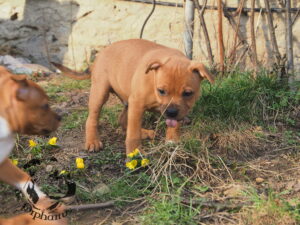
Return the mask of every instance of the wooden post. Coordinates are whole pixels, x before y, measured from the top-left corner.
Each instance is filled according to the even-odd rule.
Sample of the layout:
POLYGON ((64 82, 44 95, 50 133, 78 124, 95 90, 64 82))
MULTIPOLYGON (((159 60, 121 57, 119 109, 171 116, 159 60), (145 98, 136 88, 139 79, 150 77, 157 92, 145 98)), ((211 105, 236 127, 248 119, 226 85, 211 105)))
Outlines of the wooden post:
POLYGON ((254 71, 254 78, 256 78, 257 72, 257 55, 256 44, 255 31, 254 27, 255 11, 254 12, 255 4, 255 0, 251 0, 251 19, 250 17, 251 21, 251 42, 252 52, 254 71))
POLYGON ((194 25, 194 11, 195 7, 194 6, 194 2, 191 0, 186 0, 185 7, 185 23, 184 42, 186 56, 190 59, 192 59, 193 55, 193 43, 194 25))
POLYGON ((291 5, 291 0, 286 0, 286 6, 285 4, 286 12, 286 48, 287 62, 286 71, 287 69, 287 74, 289 77, 289 85, 290 83, 290 86, 293 81, 292 77, 293 75, 294 70, 293 53, 293 42, 292 38, 293 34, 292 31, 291 12, 290 13, 291 5))
POLYGON ((273 20, 269 4, 269 0, 264 0, 266 10, 267 14, 267 17, 269 28, 270 37, 273 48, 273 53, 275 57, 276 64, 279 65, 280 65, 281 57, 277 43, 275 32, 274 26, 273 24, 273 20))
POLYGON ((224 52, 223 35, 222 17, 222 0, 218 0, 218 39, 219 49, 220 63, 220 67, 222 74, 223 76, 225 71, 224 60, 224 52))

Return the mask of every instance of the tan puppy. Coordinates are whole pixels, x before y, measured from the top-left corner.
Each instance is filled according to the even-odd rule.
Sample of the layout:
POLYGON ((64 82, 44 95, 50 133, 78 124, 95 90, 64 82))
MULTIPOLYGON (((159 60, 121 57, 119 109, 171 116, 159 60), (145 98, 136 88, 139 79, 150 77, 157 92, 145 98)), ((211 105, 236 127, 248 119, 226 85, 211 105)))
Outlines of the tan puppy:
MULTIPOLYGON (((22 191, 28 200, 29 199, 38 209, 43 210, 50 206, 53 202, 34 184, 29 175, 14 165, 12 163, 7 157, 12 150, 14 145, 14 133, 29 134, 47 134, 56 129, 59 125, 60 117, 51 110, 48 104, 48 98, 44 91, 39 86, 33 82, 25 79, 27 77, 19 76, 10 73, 5 68, 0 66, 0 151, 0 180, 6 183, 16 187, 22 191)), ((49 223, 42 220, 33 220, 30 214, 25 214, 15 218, 7 219, 0 219, 0 225, 4 225, 16 224, 20 225, 25 224, 65 224, 65 220, 56 221, 55 223, 49 223)))
MULTIPOLYGON (((103 50, 97 57, 92 68, 91 77, 92 81, 89 102, 89 114, 86 124, 86 149, 91 151, 98 150, 103 146, 98 137, 98 117, 102 107, 109 97, 109 93, 115 93, 124 104, 125 108, 120 117, 120 121, 123 128, 127 125, 126 148, 126 153, 128 154, 140 145, 141 138, 153 136, 153 131, 146 130, 141 128, 143 114, 146 110, 157 111, 164 115, 166 119, 167 128, 166 141, 177 141, 179 138, 179 131, 180 123, 190 110, 200 94, 200 83, 205 77, 212 83, 214 80, 202 63, 191 61, 178 50, 166 47, 149 41, 138 39, 133 39, 114 43, 103 50)), ((58 64, 52 63, 67 76, 77 79, 88 79, 89 75, 82 76, 58 64)))

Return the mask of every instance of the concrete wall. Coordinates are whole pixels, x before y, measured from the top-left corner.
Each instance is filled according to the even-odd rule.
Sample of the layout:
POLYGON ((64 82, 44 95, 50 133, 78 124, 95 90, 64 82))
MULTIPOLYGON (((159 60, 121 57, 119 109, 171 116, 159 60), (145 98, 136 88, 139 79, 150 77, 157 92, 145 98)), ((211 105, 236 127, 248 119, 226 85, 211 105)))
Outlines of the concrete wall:
MULTIPOLYGON (((150 4, 135 3, 119 0, 0 0, 0 54, 9 53, 28 57, 36 62, 47 66, 49 60, 58 61, 78 70, 82 69, 86 64, 93 49, 101 50, 105 46, 115 41, 132 38, 138 38, 143 22, 152 8, 150 4)), ((180 7, 158 6, 144 29, 144 38, 172 47, 183 50, 184 9, 180 7)), ((266 17, 264 13, 256 13, 255 24, 257 28, 257 45, 259 60, 262 66, 273 66, 273 54, 271 46, 266 17)), ((218 63, 217 26, 217 10, 206 10, 205 17, 213 50, 214 58, 218 63)), ((194 47, 194 59, 208 63, 206 49, 202 31, 200 30, 196 12, 194 47)), ((285 47, 284 14, 273 13, 276 34, 280 52, 284 55, 285 47)), ((294 52, 296 71, 300 71, 300 19, 297 19, 293 27, 294 37, 294 52)), ((224 40, 226 55, 232 50, 234 31, 224 17, 224 40)), ((250 43, 250 13, 242 16, 240 27, 246 40, 250 43)), ((226 1, 228 6, 237 7, 239 0, 226 1)), ((241 68, 252 66, 249 60, 244 60, 241 68)), ((280 8, 277 0, 270 0, 271 6, 280 8)), ((263 0, 256 0, 256 7, 264 7, 263 0)), ((292 0, 293 7, 300 7, 300 1, 292 0)), ((208 0, 208 5, 216 6, 216 0, 208 0)), ((182 0, 163 0, 170 2, 184 3, 182 0)), ((250 1, 248 0, 245 5, 250 8, 250 1)))

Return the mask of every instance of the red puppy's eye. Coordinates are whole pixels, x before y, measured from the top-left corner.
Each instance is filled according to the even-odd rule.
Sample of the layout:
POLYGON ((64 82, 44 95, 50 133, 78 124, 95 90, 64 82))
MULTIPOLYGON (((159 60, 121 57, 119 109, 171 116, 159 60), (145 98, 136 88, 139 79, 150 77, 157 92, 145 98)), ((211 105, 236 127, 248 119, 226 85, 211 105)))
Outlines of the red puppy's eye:
POLYGON ((193 92, 191 91, 184 91, 182 94, 183 97, 189 97, 193 95, 193 92))
POLYGON ((162 96, 165 96, 166 95, 166 91, 162 89, 157 89, 158 93, 162 96))

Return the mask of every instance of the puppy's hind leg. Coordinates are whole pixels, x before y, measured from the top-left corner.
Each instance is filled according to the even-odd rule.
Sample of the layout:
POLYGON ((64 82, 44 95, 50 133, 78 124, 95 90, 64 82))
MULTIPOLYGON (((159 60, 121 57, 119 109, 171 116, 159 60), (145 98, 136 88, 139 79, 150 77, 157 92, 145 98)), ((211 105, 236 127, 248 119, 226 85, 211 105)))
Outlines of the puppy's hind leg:
POLYGON ((120 114, 118 120, 118 121, 123 131, 126 131, 127 127, 128 115, 128 106, 126 105, 123 110, 120 114))
POLYGON ((99 113, 100 113, 103 106, 108 99, 109 96, 110 86, 107 80, 96 80, 96 79, 92 81, 92 83, 90 92, 89 103, 89 114, 86 123, 86 139, 85 148, 89 151, 97 151, 104 147, 98 136, 98 127, 99 113))

